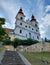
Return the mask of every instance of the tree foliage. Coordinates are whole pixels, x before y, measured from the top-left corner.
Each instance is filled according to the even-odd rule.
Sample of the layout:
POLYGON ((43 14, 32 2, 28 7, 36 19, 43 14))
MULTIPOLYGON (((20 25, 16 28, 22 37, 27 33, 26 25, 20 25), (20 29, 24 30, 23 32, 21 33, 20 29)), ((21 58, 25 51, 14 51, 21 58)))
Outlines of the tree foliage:
POLYGON ((27 40, 23 40, 16 38, 15 38, 12 44, 14 47, 15 48, 19 45, 31 45, 37 43, 39 42, 36 40, 35 40, 28 38, 27 40))
POLYGON ((5 18, 0 18, 0 24, 3 24, 1 25, 5 24, 5 18))
POLYGON ((18 38, 15 38, 12 43, 12 44, 14 47, 15 48, 19 45, 20 41, 18 38))
POLYGON ((21 40, 20 45, 31 45, 37 43, 38 43, 38 41, 33 39, 28 38, 27 40, 21 40))
POLYGON ((8 38, 8 34, 6 32, 5 28, 4 28, 1 26, 5 24, 5 18, 0 18, 0 41, 4 40, 7 35, 8 38))
POLYGON ((1 45, 11 45, 11 40, 9 39, 3 40, 4 43, 1 45))

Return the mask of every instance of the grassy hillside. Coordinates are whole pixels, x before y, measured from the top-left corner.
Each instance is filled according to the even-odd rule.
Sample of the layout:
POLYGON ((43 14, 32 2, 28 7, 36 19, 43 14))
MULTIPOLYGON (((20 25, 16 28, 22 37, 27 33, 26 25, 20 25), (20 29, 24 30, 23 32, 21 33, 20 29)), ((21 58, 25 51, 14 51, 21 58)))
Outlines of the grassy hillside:
POLYGON ((32 65, 50 65, 45 63, 47 62, 43 62, 42 60, 48 60, 46 61, 50 62, 50 52, 40 52, 42 53, 38 52, 40 53, 36 52, 37 53, 29 52, 22 52, 22 56, 23 54, 32 65))
POLYGON ((2 52, 4 48, 2 45, 0 48, 0 52, 2 52))

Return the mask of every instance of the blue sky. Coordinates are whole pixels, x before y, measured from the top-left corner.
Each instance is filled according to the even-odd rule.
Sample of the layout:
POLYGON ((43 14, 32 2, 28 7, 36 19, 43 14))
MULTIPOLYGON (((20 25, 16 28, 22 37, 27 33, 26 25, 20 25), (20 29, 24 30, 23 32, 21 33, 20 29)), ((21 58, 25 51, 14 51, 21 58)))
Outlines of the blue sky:
POLYGON ((39 23, 40 33, 41 33, 41 37, 44 37, 42 38, 46 37, 50 39, 50 0, 0 0, 0 17, 2 17, 6 18, 6 22, 4 26, 5 27, 10 28, 14 28, 15 24, 14 26, 15 21, 15 17, 17 13, 20 8, 21 6, 26 17, 26 19, 30 19, 32 14, 33 14, 39 23))

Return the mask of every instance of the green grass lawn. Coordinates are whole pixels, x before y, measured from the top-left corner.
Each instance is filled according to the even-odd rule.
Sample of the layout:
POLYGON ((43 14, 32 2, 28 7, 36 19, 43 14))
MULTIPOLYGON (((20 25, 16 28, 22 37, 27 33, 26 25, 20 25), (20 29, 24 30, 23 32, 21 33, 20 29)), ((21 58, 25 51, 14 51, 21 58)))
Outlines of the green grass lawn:
POLYGON ((47 65, 49 64, 44 64, 46 63, 42 62, 42 59, 48 60, 50 63, 50 52, 42 52, 44 53, 40 52, 42 53, 38 52, 35 53, 31 52, 22 52, 22 56, 23 54, 32 65, 47 65))
POLYGON ((0 48, 0 52, 2 52, 4 48, 2 45, 0 48))

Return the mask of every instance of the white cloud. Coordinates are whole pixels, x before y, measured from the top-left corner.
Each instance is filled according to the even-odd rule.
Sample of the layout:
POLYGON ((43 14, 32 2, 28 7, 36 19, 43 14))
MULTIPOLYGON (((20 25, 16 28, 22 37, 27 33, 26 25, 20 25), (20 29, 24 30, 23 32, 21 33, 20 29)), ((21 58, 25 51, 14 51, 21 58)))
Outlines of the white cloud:
POLYGON ((46 7, 46 12, 50 11, 50 5, 49 5, 47 6, 46 7))
MULTIPOLYGON (((46 14, 42 19, 42 23, 40 25, 41 36, 44 37, 45 37, 49 38, 50 34, 49 32, 50 30, 49 26, 50 28, 50 14, 46 13, 46 14)), ((49 11, 48 7, 46 6, 47 9, 45 10, 49 11)))
POLYGON ((44 15, 44 0, 42 1, 43 0, 38 0, 37 3, 37 11, 38 19, 41 19, 44 15))
POLYGON ((0 17, 3 17, 4 19, 4 15, 0 13, 0 17))
POLYGON ((0 3, 1 7, 3 8, 6 13, 5 13, 7 17, 10 21, 9 20, 9 24, 11 24, 10 28, 12 26, 14 28, 15 17, 17 13, 19 6, 19 5, 15 3, 10 1, 11 0, 5 1, 7 0, 2 0, 0 3), (17 9, 16 7, 17 5, 17 9))
POLYGON ((11 23, 6 22, 3 26, 5 28, 10 28, 11 29, 12 28, 10 24, 11 23))

